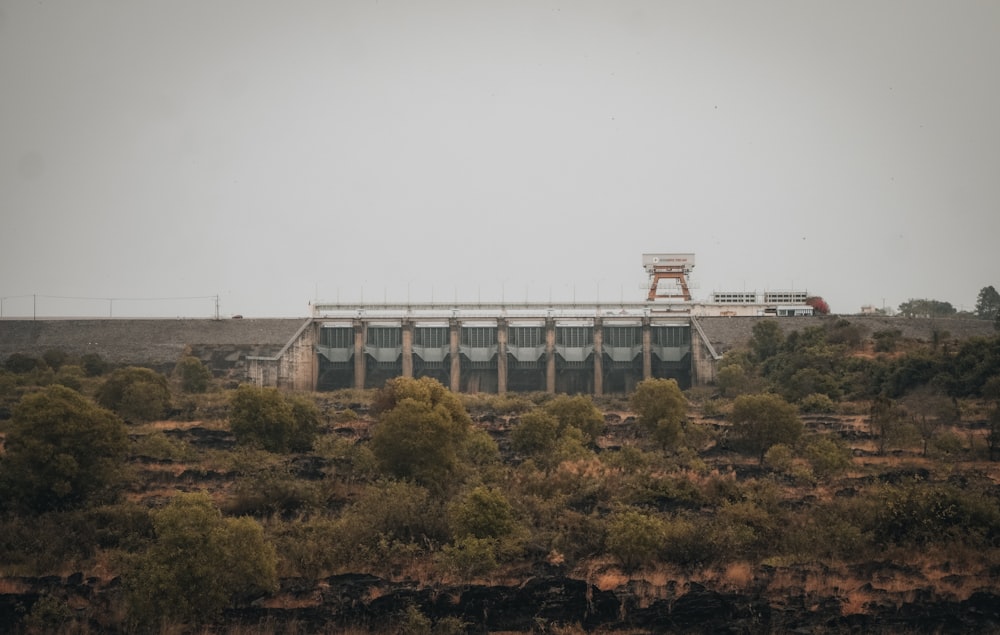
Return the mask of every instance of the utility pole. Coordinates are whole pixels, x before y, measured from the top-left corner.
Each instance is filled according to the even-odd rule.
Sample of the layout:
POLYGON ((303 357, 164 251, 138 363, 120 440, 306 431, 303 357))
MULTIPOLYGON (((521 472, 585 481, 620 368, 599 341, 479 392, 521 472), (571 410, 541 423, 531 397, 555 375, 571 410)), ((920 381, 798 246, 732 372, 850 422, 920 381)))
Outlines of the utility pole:
POLYGON ((217 322, 220 318, 219 309, 219 296, 220 295, 216 294, 214 299, 215 301, 215 319, 217 322))

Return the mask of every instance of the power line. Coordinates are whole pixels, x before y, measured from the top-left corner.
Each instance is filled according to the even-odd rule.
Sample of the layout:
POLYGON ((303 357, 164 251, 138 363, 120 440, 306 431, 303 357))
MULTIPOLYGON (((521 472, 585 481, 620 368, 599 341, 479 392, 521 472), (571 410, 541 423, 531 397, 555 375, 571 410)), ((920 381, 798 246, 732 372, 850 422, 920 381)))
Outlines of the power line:
POLYGON ((4 301, 31 298, 32 300, 32 320, 37 318, 37 300, 42 299, 77 301, 104 302, 108 303, 108 317, 113 317, 114 302, 144 302, 214 300, 215 308, 215 319, 219 319, 219 295, 182 296, 137 297, 79 296, 36 294, 20 294, 22 295, 0 296, 0 317, 4 317, 4 301))
MULTIPOLYGON (((37 298, 76 300, 109 301, 166 301, 193 300, 214 299, 218 295, 196 296, 162 297, 100 297, 78 296, 70 296, 48 295, 38 294, 37 298)), ((30 295, 22 296, 10 296, 10 298, 25 297, 33 297, 30 295)), ((8 300, 8 297, 3 298, 8 300)))

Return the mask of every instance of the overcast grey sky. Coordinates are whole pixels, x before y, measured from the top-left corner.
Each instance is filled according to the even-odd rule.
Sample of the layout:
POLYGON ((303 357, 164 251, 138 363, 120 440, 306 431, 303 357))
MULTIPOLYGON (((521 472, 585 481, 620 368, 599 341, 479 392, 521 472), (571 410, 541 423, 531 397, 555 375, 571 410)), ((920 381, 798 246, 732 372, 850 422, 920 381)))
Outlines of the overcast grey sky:
MULTIPOLYGON (((0 288, 5 316, 32 314, 32 295, 111 298, 219 297, 222 315, 306 316, 310 300, 496 300, 643 300, 642 252, 695 252, 696 298, 718 291, 797 289, 823 295, 835 312, 854 313, 864 304, 895 306, 911 297, 929 297, 972 309, 979 289, 1000 279, 1000 3, 995 0, 733 1, 460 1, 0 0, 0 288)), ((213 300, 85 302, 39 297, 38 314, 209 316, 213 300)))

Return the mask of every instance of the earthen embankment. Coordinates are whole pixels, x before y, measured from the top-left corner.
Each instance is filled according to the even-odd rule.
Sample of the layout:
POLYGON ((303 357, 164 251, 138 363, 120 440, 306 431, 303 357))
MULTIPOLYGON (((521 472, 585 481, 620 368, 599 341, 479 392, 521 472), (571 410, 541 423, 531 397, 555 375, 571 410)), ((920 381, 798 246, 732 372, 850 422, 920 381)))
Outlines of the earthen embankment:
POLYGON ((114 364, 134 364, 160 368, 171 367, 182 354, 190 353, 200 357, 216 369, 232 368, 248 355, 272 355, 281 349, 304 323, 305 318, 282 319, 72 319, 0 320, 0 359, 15 353, 39 356, 48 350, 57 349, 76 356, 94 352, 114 364))

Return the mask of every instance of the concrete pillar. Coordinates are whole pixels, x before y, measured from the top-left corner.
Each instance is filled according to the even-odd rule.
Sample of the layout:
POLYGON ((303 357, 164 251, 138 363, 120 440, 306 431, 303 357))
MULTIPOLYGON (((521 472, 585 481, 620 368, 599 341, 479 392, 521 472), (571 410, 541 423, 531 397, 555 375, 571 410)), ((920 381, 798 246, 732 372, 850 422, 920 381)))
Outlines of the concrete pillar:
POLYGON ((365 340, 365 325, 363 321, 355 319, 353 322, 355 336, 354 347, 354 387, 362 389, 365 387, 366 375, 366 369, 364 348, 365 340))
POLYGON ((497 322, 497 344, 498 348, 497 357, 497 384, 498 394, 505 394, 507 391, 507 384, 508 380, 507 373, 507 337, 508 333, 507 328, 507 323, 505 319, 499 318, 497 322))
POLYGON ((402 346, 402 377, 413 378, 413 343, 414 327, 412 321, 404 321, 402 324, 402 338, 401 342, 402 346))
POLYGON ((642 348, 643 370, 643 380, 652 378, 652 347, 651 326, 649 318, 643 318, 642 327, 642 348))
POLYGON ((599 396, 603 395, 603 321, 598 317, 594 322, 593 333, 594 378, 593 387, 594 396, 599 396))
POLYGON ((556 343, 556 330, 555 321, 551 319, 547 319, 545 325, 546 351, 546 392, 551 393, 556 393, 556 361, 555 357, 556 343))
POLYGON ((450 389, 454 392, 459 392, 461 387, 461 379, 460 374, 461 370, 460 347, 460 330, 461 326, 458 320, 452 319, 450 322, 450 389))
POLYGON ((311 355, 312 369, 310 385, 309 391, 316 391, 318 388, 318 384, 320 373, 320 361, 318 349, 318 345, 320 340, 320 329, 321 327, 319 322, 314 322, 312 326, 312 340, 311 345, 312 353, 311 355))
POLYGON ((302 331, 299 337, 290 348, 286 354, 290 365, 289 372, 289 384, 292 389, 298 391, 312 391, 316 389, 318 378, 318 354, 315 349, 318 342, 318 323, 310 323, 302 331))

